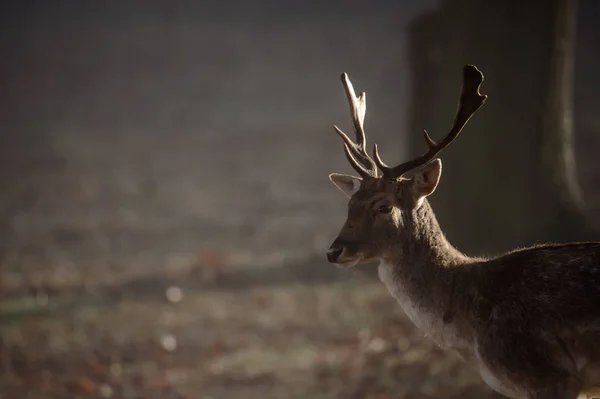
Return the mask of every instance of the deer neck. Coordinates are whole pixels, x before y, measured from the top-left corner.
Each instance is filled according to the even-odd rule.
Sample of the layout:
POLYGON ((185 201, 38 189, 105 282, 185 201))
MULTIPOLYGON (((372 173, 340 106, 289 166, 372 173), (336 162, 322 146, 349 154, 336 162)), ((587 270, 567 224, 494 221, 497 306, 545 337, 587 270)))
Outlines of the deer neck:
POLYGON ((421 206, 409 213, 404 213, 402 222, 403 226, 403 238, 400 245, 399 251, 394 251, 386 263, 398 264, 405 272, 424 273, 442 272, 454 267, 471 262, 470 258, 463 254, 450 244, 441 229, 429 202, 425 198, 421 206))
POLYGON ((467 265, 475 260, 461 253, 448 242, 441 229, 429 204, 425 201, 421 206, 403 219, 405 234, 394 253, 382 260, 379 269, 379 276, 390 292, 395 297, 411 320, 422 330, 427 333, 442 346, 459 348, 468 346, 465 340, 469 333, 468 311, 465 307, 469 301, 459 296, 468 291, 461 286, 469 283, 464 272, 468 269, 467 265))

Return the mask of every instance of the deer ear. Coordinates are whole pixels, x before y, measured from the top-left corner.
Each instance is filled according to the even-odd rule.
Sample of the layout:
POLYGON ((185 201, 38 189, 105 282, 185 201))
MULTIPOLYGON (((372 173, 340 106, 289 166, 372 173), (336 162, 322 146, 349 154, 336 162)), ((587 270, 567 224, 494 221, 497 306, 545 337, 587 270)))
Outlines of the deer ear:
POLYGON ((430 195, 435 191, 440 179, 442 166, 440 159, 435 159, 431 161, 424 167, 416 173, 412 179, 412 191, 417 200, 419 200, 430 195))
POLYGON ((362 179, 354 176, 334 173, 333 173, 328 176, 332 183, 342 191, 349 197, 350 197, 359 189, 362 179))

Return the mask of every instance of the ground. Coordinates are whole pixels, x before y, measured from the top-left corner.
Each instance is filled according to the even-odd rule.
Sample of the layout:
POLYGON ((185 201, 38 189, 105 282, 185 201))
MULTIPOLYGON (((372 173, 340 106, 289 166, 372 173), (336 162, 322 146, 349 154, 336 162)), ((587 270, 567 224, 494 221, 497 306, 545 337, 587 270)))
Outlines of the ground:
POLYGON ((198 279, 200 265, 183 270, 164 270, 154 275, 116 281, 112 278, 91 286, 71 284, 16 288, 5 281, 5 297, 0 306, 2 328, 0 398, 74 398, 78 397, 149 398, 411 398, 483 398, 496 396, 480 380, 472 368, 438 348, 414 328, 381 284, 367 272, 334 270, 338 277, 313 279, 310 272, 327 265, 316 259, 304 267, 307 277, 291 282, 278 281, 271 271, 265 270, 253 281, 240 275, 243 271, 226 271, 206 279, 198 279))

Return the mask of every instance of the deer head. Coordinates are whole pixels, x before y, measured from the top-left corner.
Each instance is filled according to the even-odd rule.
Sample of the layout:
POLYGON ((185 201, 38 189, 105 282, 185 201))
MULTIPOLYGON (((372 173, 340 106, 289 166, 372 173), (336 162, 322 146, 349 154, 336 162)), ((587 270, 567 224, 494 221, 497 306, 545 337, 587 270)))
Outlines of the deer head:
POLYGON ((484 103, 488 96, 478 93, 483 80, 483 74, 473 65, 466 65, 463 69, 463 81, 456 115, 450 131, 438 142, 433 141, 426 130, 422 131, 429 151, 417 158, 393 167, 386 165, 381 159, 376 145, 374 145, 372 158, 367 152, 364 125, 366 106, 366 92, 357 96, 347 74, 341 74, 342 81, 350 107, 351 118, 356 137, 355 143, 341 130, 334 125, 335 132, 342 138, 346 157, 359 176, 332 174, 328 177, 336 186, 350 198, 347 219, 338 236, 328 250, 327 257, 331 263, 346 267, 388 257, 391 251, 395 251, 406 238, 419 233, 412 228, 419 222, 410 218, 420 218, 419 209, 425 206, 427 197, 435 191, 441 175, 441 160, 436 158, 437 154, 457 137, 470 118, 484 103), (410 178, 404 176, 410 171, 416 171, 410 178))

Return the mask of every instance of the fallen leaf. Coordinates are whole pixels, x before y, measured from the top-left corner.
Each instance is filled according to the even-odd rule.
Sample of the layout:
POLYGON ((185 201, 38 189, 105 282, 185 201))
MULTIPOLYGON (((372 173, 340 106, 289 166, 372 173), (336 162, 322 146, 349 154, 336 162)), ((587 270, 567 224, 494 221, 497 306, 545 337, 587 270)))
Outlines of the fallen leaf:
POLYGON ((95 391, 97 386, 96 382, 91 379, 87 377, 81 377, 77 382, 77 384, 80 390, 85 393, 91 393, 95 391))

